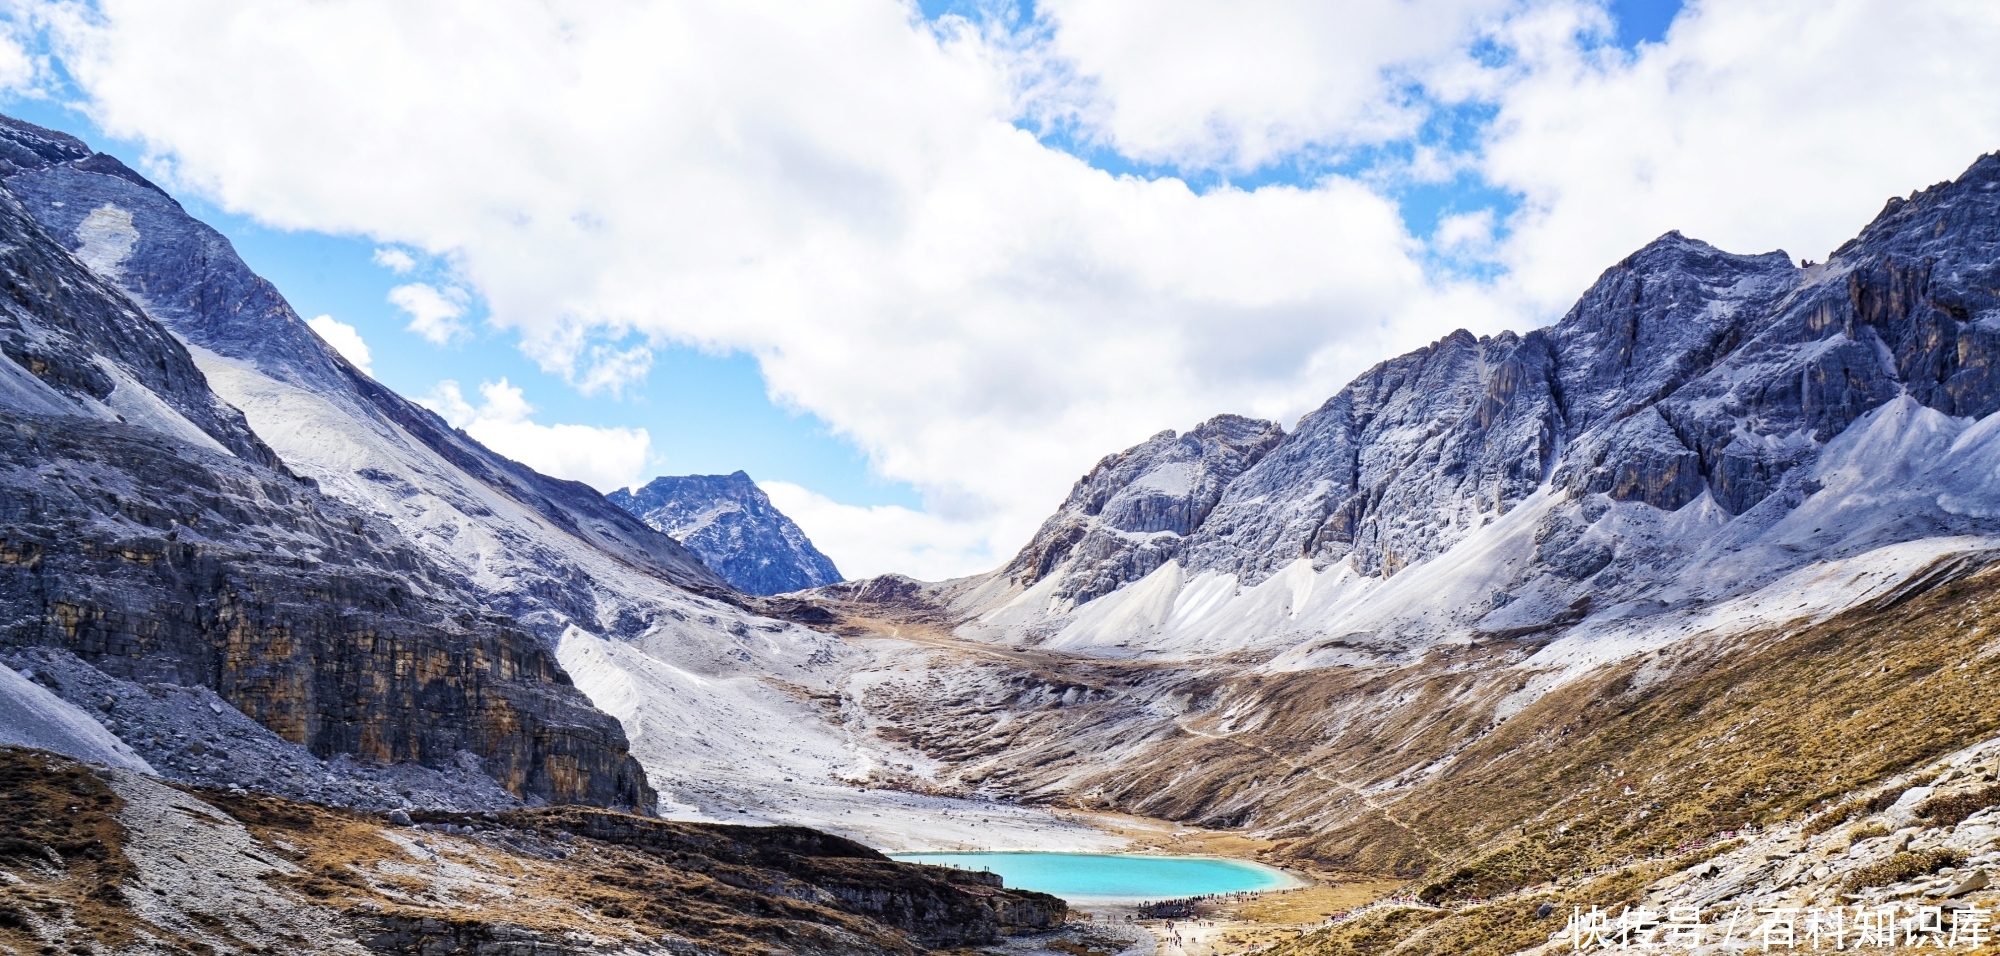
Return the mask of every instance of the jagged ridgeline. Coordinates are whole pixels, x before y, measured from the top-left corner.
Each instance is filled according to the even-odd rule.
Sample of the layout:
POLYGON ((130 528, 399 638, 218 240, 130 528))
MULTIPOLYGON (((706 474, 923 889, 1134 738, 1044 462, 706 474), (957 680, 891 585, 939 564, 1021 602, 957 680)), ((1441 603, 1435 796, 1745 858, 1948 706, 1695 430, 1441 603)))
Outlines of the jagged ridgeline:
MULTIPOLYGON (((1823 262, 1807 265, 1782 252, 1740 256, 1671 232, 1606 270, 1557 324, 1523 334, 1453 335, 1368 370, 1292 428, 1226 416, 1104 458, 1010 564, 989 574, 934 584, 880 578, 817 592, 856 627, 928 627, 1019 655, 933 653, 927 670, 870 685, 872 714, 924 745, 966 785, 1223 827, 1273 839, 1281 856, 1361 871, 1423 877, 1435 898, 1462 901, 1703 842, 1742 826, 1795 826, 1808 814, 1856 800, 1923 850, 2000 861, 1991 816, 1928 825, 1876 798, 1932 779, 1974 789, 1990 784, 1997 727, 1983 697, 1996 650, 1990 628, 2000 510, 2000 154, 1979 157, 1959 178, 1897 199, 1823 262)), ((1785 877, 1743 876, 1758 892, 1837 892, 1845 872, 1829 837, 1785 877)), ((1378 923, 1372 942, 1342 935, 1314 953, 1382 952, 1406 937, 1378 923)), ((1452 936, 1417 952, 1512 951, 1452 936)), ((1603 903, 1660 876, 1624 872, 1603 903)), ((1888 863, 1893 851, 1874 844, 1846 859, 1888 863)), ((1527 911, 1515 939, 1550 935, 1527 911)))
POLYGON ((724 475, 661 476, 635 490, 617 489, 607 499, 689 548, 730 585, 747 594, 773 595, 828 585, 843 579, 832 561, 815 547, 795 522, 779 510, 744 471, 724 475))
POLYGON ((1862 234, 1810 268, 1780 252, 1739 256, 1671 232, 1607 270, 1555 326, 1480 338, 1463 331, 1370 369, 1284 434, 1275 424, 1223 416, 1178 436, 1170 432, 1103 460, 1013 562, 998 573, 941 587, 936 595, 994 635, 1020 630, 1076 648, 1132 647, 1200 654, 1242 646, 1287 654, 1299 666, 1337 661, 1346 648, 1397 654, 1447 639, 1560 634, 1575 624, 1600 635, 1658 624, 1689 608, 1744 596, 1812 565, 1873 554, 1885 570, 1903 575, 1965 535, 1993 534, 1996 492, 1970 424, 2000 409, 2000 157, 1985 156, 1954 181, 1891 202, 1862 234), (1209 613, 1169 614, 1173 595, 1220 588, 1209 613), (1883 547, 1917 540, 1938 543, 1891 553, 1883 547))
MULTIPOLYGON (((81 663, 122 684, 207 688, 275 735, 316 755, 484 772, 520 800, 648 809, 655 800, 619 726, 574 689, 547 642, 489 604, 393 525, 322 490, 318 482, 294 472, 211 385, 190 349, 257 360, 294 378, 364 398, 417 434, 450 432, 325 352, 269 285, 249 274, 220 237, 186 217, 175 202, 129 169, 66 135, 0 120, 0 352, 0 650, 62 691, 78 687, 53 675, 81 663)), ((169 742, 133 737, 141 749, 177 775, 236 783, 226 754, 180 767, 169 742)), ((655 545, 664 562, 698 584, 704 571, 669 542, 655 545)), ((109 713, 108 696, 76 702, 109 713)))

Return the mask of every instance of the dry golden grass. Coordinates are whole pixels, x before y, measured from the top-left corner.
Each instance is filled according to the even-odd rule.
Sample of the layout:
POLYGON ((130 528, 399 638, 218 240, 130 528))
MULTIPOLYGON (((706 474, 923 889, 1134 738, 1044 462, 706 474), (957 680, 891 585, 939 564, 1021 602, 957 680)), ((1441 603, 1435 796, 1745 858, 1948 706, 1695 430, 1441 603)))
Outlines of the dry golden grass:
POLYGON ((0 866, 23 882, 0 886, 0 946, 21 953, 41 953, 43 942, 30 931, 29 915, 64 926, 71 945, 123 946, 133 941, 133 920, 120 885, 134 874, 122 851, 124 832, 115 816, 123 803, 103 781, 73 761, 43 752, 0 748, 0 866))
MULTIPOLYGON (((1467 849, 1425 876, 1426 897, 1446 901, 1499 896, 1519 886, 1563 882, 1549 893, 1453 910, 1373 913, 1282 947, 1286 956, 1329 956, 1370 953, 1505 953, 1538 944, 1561 926, 1533 919, 1533 903, 1615 906, 1663 868, 1643 861, 1742 825, 1796 821, 1817 811, 1816 833, 1885 806, 1903 791, 1883 786, 1900 773, 1999 733, 2000 634, 1985 624, 2000 614, 1999 573, 1989 571, 1933 590, 1897 606, 1858 610, 1796 633, 1747 635, 1727 644, 1658 655, 1617 666, 1548 695, 1470 748, 1432 782, 1396 801, 1392 810, 1415 834, 1368 819, 1292 843, 1289 851, 1335 860, 1412 859, 1412 838, 1467 849), (1603 865, 1615 867, 1606 876, 1585 875, 1603 865)), ((1972 811, 1985 794, 1935 809, 1940 817, 1972 811)), ((1717 850, 1673 855, 1675 869, 1717 850)))
MULTIPOLYGON (((486 890, 470 887, 480 906, 476 920, 556 934, 576 929, 637 942, 671 933, 729 953, 779 953, 776 943, 836 946, 842 935, 865 939, 887 952, 916 952, 904 937, 846 912, 745 888, 770 884, 773 874, 752 872, 689 856, 690 861, 711 869, 706 873, 664 865, 658 856, 636 849, 580 838, 556 840, 559 811, 549 811, 547 838, 497 824, 490 835, 477 838, 421 833, 443 859, 481 874, 486 890), (510 851, 509 842, 530 852, 510 851)), ((425 877, 403 849, 383 837, 384 823, 369 815, 260 796, 205 792, 203 796, 232 814, 265 843, 295 848, 285 855, 306 872, 292 881, 306 895, 346 912, 363 911, 383 917, 466 919, 459 881, 425 877)), ((540 817, 532 813, 507 816, 525 830, 540 817)))
POLYGON ((1407 886, 1405 881, 1364 878, 1346 880, 1334 878, 1313 886, 1261 894, 1241 903, 1230 904, 1222 910, 1229 918, 1251 922, 1292 925, 1316 924, 1335 914, 1347 912, 1393 893, 1407 886))

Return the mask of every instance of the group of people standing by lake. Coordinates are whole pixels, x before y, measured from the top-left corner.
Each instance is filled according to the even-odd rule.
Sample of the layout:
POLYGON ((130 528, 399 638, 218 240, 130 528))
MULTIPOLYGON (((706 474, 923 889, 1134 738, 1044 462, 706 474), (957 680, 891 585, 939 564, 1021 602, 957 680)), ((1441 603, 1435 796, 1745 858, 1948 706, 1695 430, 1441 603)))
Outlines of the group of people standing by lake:
POLYGON ((1200 915, 1198 907, 1205 904, 1211 905, 1232 902, 1240 902, 1255 894, 1244 892, 1210 894, 1160 901, 1143 902, 1136 907, 1139 919, 1174 919, 1195 917, 1200 915))

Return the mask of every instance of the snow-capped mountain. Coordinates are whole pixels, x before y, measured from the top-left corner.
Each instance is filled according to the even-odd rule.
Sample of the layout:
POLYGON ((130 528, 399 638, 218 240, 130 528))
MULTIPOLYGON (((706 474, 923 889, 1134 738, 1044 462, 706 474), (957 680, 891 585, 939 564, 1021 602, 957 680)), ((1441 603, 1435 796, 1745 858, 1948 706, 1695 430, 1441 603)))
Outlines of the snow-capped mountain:
MULTIPOLYGON (((450 770, 463 748, 529 799, 570 799, 569 786, 604 804, 647 805, 657 788, 661 813, 685 818, 809 823, 892 847, 956 846, 974 829, 988 845, 1017 845, 1048 832, 1095 833, 1028 808, 968 807, 927 792, 934 761, 840 712, 844 682, 878 660, 876 652, 757 610, 766 607, 802 617, 800 602, 768 602, 736 592, 686 548, 581 484, 552 479, 496 454, 353 367, 302 323, 280 293, 240 261, 226 240, 141 176, 70 136, 0 120, 0 175, 23 226, 66 274, 24 281, 24 289, 97 290, 135 317, 51 360, 60 337, 35 329, 13 337, 34 346, 0 372, 31 383, 38 374, 78 376, 91 414, 152 422, 147 446, 128 449, 77 426, 37 431, 40 444, 9 444, 19 479, 14 507, 32 510, 39 469, 92 474, 81 462, 116 461, 145 496, 84 484, 76 507, 97 513, 226 483, 249 487, 228 505, 229 524, 205 517, 203 550, 256 544, 258 602, 198 587, 214 579, 176 571, 166 592, 101 581, 122 632, 148 627, 146 607, 186 607, 217 640, 241 617, 267 640, 326 633, 329 640, 401 633, 380 617, 402 607, 422 623, 434 598, 465 609, 432 615, 441 634, 414 663, 368 663, 344 657, 315 660, 322 677, 287 676, 277 662, 313 651, 311 641, 183 654, 223 673, 132 672, 133 687, 107 685, 88 662, 34 653, 8 658, 23 674, 88 708, 113 701, 117 725, 169 743, 174 771, 212 782, 236 782, 231 767, 251 763, 273 782, 241 781, 312 799, 391 804, 405 790, 465 805, 481 781, 391 779, 359 766, 354 787, 326 789, 318 760, 357 746, 360 756, 401 759, 405 739, 423 742, 422 759, 450 770), (438 749, 426 742, 458 731, 455 715, 381 743, 366 719, 313 717, 355 699, 329 690, 301 715, 262 711, 229 681, 296 696, 380 671, 407 675, 514 708, 509 719, 489 712, 479 727, 522 745, 497 764, 475 740, 438 749), (541 702, 457 674, 480 666, 549 685, 541 702), (310 744, 320 732, 360 737, 292 753, 299 719, 310 744), (121 375, 154 382, 158 402, 112 386, 121 375), (333 567, 366 568, 349 582, 323 580, 333 567), (250 752, 227 742, 276 731, 250 752), (122 343, 130 328, 153 329, 147 342, 122 343), (271 473, 230 478, 245 460, 271 473), (878 788, 913 779, 920 795, 878 788), (163 428, 183 447, 161 450, 163 428), (594 741, 555 717, 600 734, 594 741)), ((69 626, 64 593, 29 578, 7 607, 25 609, 49 635, 25 643, 88 649, 97 631, 69 626)), ((68 512, 51 512, 46 537, 97 554, 117 535, 62 535, 68 512)), ((30 304, 28 314, 71 323, 90 311, 30 304)), ((163 652, 116 639, 119 661, 150 660, 163 652)), ((25 384, 8 393, 30 411, 54 400, 25 384)), ((201 510, 176 503, 161 514, 185 519, 201 510)))
POLYGON ((254 785, 300 796, 358 802, 370 796, 328 762, 353 759, 413 764, 400 790, 449 805, 467 794, 646 808, 653 800, 619 726, 576 692, 545 643, 499 614, 392 525, 333 496, 288 469, 238 410, 219 398, 188 348, 94 266, 111 261, 87 240, 77 257, 34 219, 14 188, 26 171, 74 161, 89 174, 150 191, 134 173, 56 133, 9 121, 0 127, 0 260, 0 500, 0 656, 23 671, 0 680, 0 708, 12 712, 6 735, 37 746, 76 744, 100 755, 110 734, 90 716, 51 704, 52 691, 125 729, 146 755, 123 760, 190 780, 254 785), (198 731, 193 717, 162 718, 165 709, 216 717, 233 705, 241 722, 226 738, 198 731))
POLYGON ((1671 232, 1610 268, 1554 326, 1481 338, 1462 332, 1369 370, 1284 434, 1253 422, 1159 437, 1103 460, 1012 562, 992 573, 929 585, 893 577, 844 583, 812 592, 852 627, 906 644, 895 670, 876 670, 856 700, 872 719, 942 762, 939 779, 1045 799, 1255 830, 1343 864, 1418 866, 1398 801, 1419 801, 1484 739, 1560 739, 1565 690, 1617 670, 1632 689, 1849 614, 1896 606, 2000 559, 2000 154, 1981 157, 1959 178, 1897 200, 1823 263, 1802 265, 1783 252, 1739 256, 1671 232))
POLYGON ((687 547, 731 586, 747 594, 772 595, 827 585, 843 579, 832 561, 816 548, 794 521, 782 513, 744 471, 725 475, 660 476, 636 491, 618 489, 606 496, 611 502, 687 547))
POLYGON ((1356 655, 1401 655, 1438 641, 1570 637, 1580 642, 1695 627, 1725 606, 1743 614, 1810 617, 1850 604, 1951 554, 1987 549, 2000 531, 2000 446, 1989 441, 2000 405, 2000 156, 1982 157, 1959 180, 1891 201, 1874 223, 1822 263, 1802 267, 1782 252, 1738 256, 1671 232, 1606 271, 1561 321, 1546 329, 1477 338, 1463 331, 1369 370, 1285 435, 1248 453, 1213 485, 1181 483, 1180 446, 1156 439, 1105 461, 1015 561, 995 574, 943 586, 936 594, 971 620, 964 632, 1010 641, 1010 634, 1101 653, 1211 654, 1255 647, 1296 668, 1356 655), (1072 513, 1137 496, 1194 520, 1168 534, 1109 518, 1087 536, 1072 513), (1808 589, 1782 613, 1770 604, 1839 567, 1850 586, 1808 589), (1062 565, 1072 540, 1088 540, 1087 555, 1062 565))

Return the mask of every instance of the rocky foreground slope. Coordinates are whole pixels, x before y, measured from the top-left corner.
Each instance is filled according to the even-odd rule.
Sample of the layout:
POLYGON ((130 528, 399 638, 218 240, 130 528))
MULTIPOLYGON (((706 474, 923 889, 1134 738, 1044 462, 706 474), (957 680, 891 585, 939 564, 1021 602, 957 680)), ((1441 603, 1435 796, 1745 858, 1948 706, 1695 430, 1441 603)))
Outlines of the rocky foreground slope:
POLYGON ((175 789, 141 773, 85 765, 41 751, 0 747, 0 810, 10 822, 0 843, 0 946, 14 952, 178 953, 376 953, 567 954, 814 953, 909 954, 980 943, 1062 924, 1067 907, 1052 896, 1003 889, 991 875, 896 863, 858 844, 810 830, 682 824, 584 808, 377 816, 237 792, 175 789))
POLYGON ((772 595, 827 585, 843 579, 832 561, 817 549, 797 524, 779 510, 744 471, 724 475, 661 476, 635 490, 616 489, 606 499, 687 547, 731 586, 747 594, 772 595))

